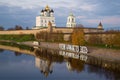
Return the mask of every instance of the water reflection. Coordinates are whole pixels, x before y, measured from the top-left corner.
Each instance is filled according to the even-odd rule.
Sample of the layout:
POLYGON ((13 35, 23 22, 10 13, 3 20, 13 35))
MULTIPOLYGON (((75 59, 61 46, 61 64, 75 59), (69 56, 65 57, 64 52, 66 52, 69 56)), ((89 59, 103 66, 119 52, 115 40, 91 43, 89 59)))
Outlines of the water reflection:
POLYGON ((35 65, 41 72, 42 73, 47 77, 49 74, 50 72, 50 75, 53 71, 53 63, 52 62, 48 60, 44 60, 36 57, 35 60, 35 65))
MULTIPOLYGON (((15 56, 20 56, 24 54, 22 53, 29 55, 31 55, 35 57, 35 65, 36 69, 40 71, 40 73, 41 73, 46 77, 53 75, 57 75, 56 71, 55 70, 56 64, 61 64, 65 63, 65 66, 70 73, 68 74, 67 71, 65 75, 62 76, 69 75, 69 74, 73 72, 76 73, 77 71, 76 78, 77 76, 79 80, 80 75, 78 74, 86 74, 87 78, 88 77, 94 76, 91 74, 96 74, 94 75, 103 79, 100 80, 115 80, 120 79, 119 74, 120 74, 119 70, 120 72, 120 66, 119 62, 115 61, 116 62, 112 62, 93 57, 84 55, 82 53, 81 55, 76 53, 67 52, 63 51, 54 50, 42 48, 36 48, 34 49, 30 47, 25 47, 21 49, 20 47, 16 47, 10 46, 0 45, 0 48, 4 50, 5 49, 11 50, 14 51, 15 56), (114 72, 117 71, 119 72, 114 72), (54 74, 55 72, 56 74, 54 74), (28 49, 25 49, 26 48, 28 49)), ((73 77, 71 76, 73 75, 69 76, 69 77, 73 77)), ((91 79, 95 79, 97 78, 93 78, 91 79)), ((58 71, 62 72, 61 70, 58 71)), ((1 56, 0 58, 1 60, 1 56)))
POLYGON ((58 51, 54 50, 40 49, 40 47, 38 51, 38 48, 36 51, 35 49, 36 58, 35 59, 37 68, 41 67, 40 70, 44 73, 42 74, 45 74, 46 77, 45 71, 46 73, 47 71, 47 76, 49 72, 50 74, 52 69, 53 72, 52 67, 53 69, 53 64, 54 62, 59 63, 66 62, 66 66, 69 71, 73 71, 80 72, 83 70, 84 66, 84 62, 78 59, 70 58, 71 57, 63 58, 65 57, 60 55, 59 56, 58 51), (41 68, 43 67, 44 65, 44 68, 41 68), (45 67, 46 70, 44 70, 45 67))
POLYGON ((75 59, 69 58, 66 63, 66 65, 69 71, 75 71, 79 73, 80 72, 84 69, 84 62, 77 59, 75 59))
POLYGON ((14 52, 15 56, 19 56, 23 54, 23 53, 18 52, 14 52))
POLYGON ((4 49, 0 49, 0 53, 4 52, 4 49))
MULTIPOLYGON (((66 62, 66 66, 69 71, 75 71, 79 73, 84 70, 85 70, 85 63, 89 64, 91 65, 87 66, 87 69, 88 73, 96 73, 97 75, 106 77, 106 78, 111 80, 118 79, 119 77, 117 75, 118 75, 119 72, 116 72, 114 73, 109 70, 112 70, 119 71, 120 64, 116 62, 117 63, 113 62, 109 62, 105 60, 103 60, 99 58, 92 57, 81 54, 81 55, 76 53, 76 54, 74 53, 62 51, 50 50, 44 48, 44 49, 42 48, 40 48, 35 51, 36 56, 40 58, 40 59, 44 59, 50 63, 51 64, 52 64, 55 62, 59 63, 66 62), (115 73, 116 75, 115 77, 114 75, 115 73), (116 79, 116 76, 117 76, 118 77, 116 79), (104 69, 105 68, 107 69, 104 69), (110 76, 111 75, 113 76, 110 76)), ((49 66, 49 72, 50 74, 50 69, 51 69, 49 66)), ((52 65, 52 69, 54 66, 52 65)))

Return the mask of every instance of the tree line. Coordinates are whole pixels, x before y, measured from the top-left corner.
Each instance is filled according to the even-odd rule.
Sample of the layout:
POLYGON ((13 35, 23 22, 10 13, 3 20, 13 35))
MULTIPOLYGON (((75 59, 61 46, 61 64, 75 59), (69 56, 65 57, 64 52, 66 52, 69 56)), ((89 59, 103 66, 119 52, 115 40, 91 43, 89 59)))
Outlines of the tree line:
MULTIPOLYGON (((24 30, 22 26, 18 25, 15 25, 15 27, 8 28, 7 30, 24 30)), ((0 31, 4 31, 6 29, 2 26, 0 26, 0 31)), ((29 30, 29 27, 26 27, 26 30, 29 30)))

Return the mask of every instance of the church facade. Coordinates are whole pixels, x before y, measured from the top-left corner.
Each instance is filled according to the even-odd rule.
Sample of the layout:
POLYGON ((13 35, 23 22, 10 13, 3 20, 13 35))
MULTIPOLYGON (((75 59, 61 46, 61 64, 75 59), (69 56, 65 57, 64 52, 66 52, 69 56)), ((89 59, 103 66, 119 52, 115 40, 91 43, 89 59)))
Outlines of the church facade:
POLYGON ((36 26, 32 29, 37 29, 44 28, 48 26, 48 23, 49 21, 53 24, 51 25, 55 27, 56 26, 55 21, 54 13, 53 9, 49 9, 51 8, 47 5, 45 8, 46 9, 42 9, 40 15, 36 17, 36 26))

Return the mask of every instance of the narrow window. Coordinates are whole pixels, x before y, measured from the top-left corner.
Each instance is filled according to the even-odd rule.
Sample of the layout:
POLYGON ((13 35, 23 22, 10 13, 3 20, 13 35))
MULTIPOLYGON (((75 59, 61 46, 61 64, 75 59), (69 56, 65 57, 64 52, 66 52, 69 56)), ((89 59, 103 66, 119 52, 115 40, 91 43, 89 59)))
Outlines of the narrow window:
POLYGON ((72 17, 72 22, 74 22, 74 19, 72 17))

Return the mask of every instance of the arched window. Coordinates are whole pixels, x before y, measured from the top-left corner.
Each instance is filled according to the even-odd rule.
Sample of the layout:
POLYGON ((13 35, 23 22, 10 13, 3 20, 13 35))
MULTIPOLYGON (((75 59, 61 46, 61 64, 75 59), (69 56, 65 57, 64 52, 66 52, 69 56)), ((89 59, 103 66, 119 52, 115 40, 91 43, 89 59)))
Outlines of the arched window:
POLYGON ((74 19, 72 17, 72 22, 74 22, 74 19))
POLYGON ((70 23, 70 19, 69 17, 69 21, 70 23))
POLYGON ((43 20, 41 20, 41 23, 43 23, 43 20))
POLYGON ((51 21, 54 22, 54 20, 51 21))

